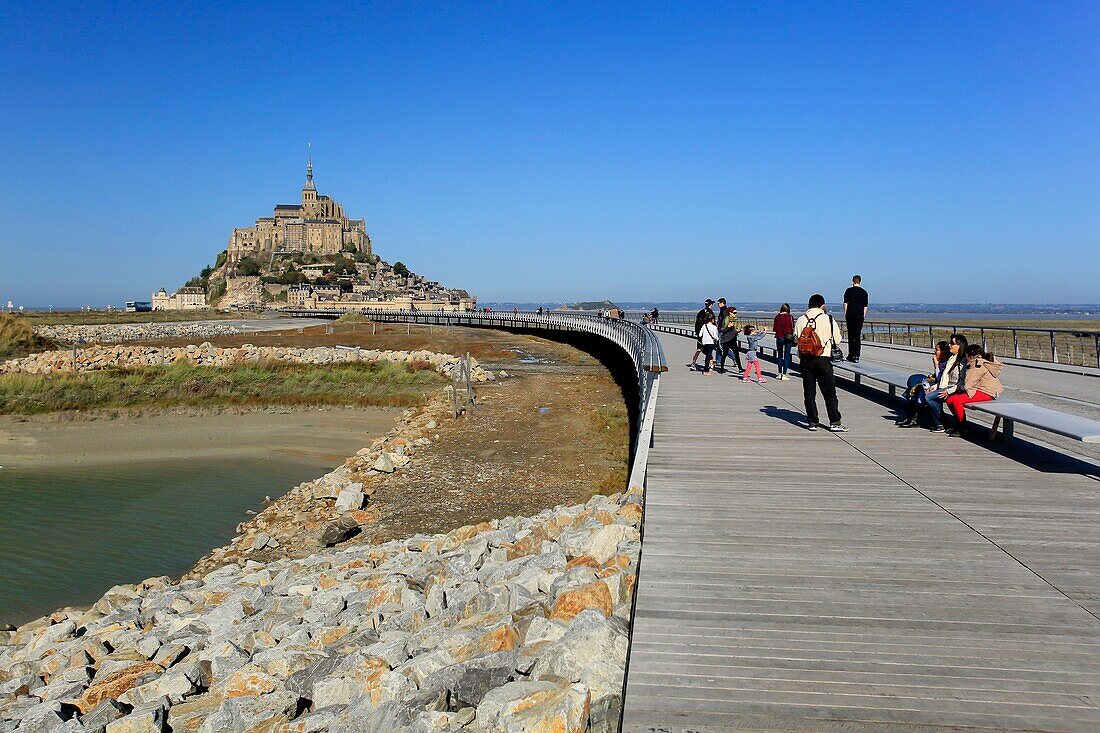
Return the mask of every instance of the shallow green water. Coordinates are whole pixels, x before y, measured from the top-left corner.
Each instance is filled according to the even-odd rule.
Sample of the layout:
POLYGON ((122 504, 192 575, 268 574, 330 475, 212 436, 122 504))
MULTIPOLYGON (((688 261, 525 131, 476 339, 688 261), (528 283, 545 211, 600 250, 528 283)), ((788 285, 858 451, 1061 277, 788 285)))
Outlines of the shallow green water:
POLYGON ((180 575, 209 550, 229 541, 247 509, 261 510, 264 496, 278 497, 297 484, 321 475, 332 467, 316 458, 279 457, 141 463, 51 470, 0 470, 0 623, 21 623, 63 606, 91 604, 114 584, 136 582, 153 575, 180 575))

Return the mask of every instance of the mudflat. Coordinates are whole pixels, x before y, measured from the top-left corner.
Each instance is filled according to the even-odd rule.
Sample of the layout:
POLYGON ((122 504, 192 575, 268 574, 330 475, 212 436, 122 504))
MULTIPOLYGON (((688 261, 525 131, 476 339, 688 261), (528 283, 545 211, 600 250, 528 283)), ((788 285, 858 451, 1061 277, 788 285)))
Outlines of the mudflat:
POLYGON ((68 416, 54 414, 38 417, 0 416, 0 465, 5 469, 99 465, 149 461, 272 455, 316 457, 336 464, 392 427, 401 410, 395 408, 274 407, 248 411, 165 410, 146 412, 109 411, 68 416))

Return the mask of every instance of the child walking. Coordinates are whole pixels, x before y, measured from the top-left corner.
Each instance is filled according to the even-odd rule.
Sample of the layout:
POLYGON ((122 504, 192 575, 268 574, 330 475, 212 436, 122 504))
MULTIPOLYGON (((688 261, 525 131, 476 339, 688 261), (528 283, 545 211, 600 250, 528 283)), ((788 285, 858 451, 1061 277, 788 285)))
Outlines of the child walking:
POLYGON ((763 338, 766 333, 766 328, 758 329, 754 326, 750 324, 745 326, 743 332, 746 338, 748 344, 746 348, 746 365, 743 377, 743 382, 750 382, 750 374, 755 368, 756 376, 757 383, 764 383, 768 380, 762 376, 761 367, 757 349, 759 341, 763 338))

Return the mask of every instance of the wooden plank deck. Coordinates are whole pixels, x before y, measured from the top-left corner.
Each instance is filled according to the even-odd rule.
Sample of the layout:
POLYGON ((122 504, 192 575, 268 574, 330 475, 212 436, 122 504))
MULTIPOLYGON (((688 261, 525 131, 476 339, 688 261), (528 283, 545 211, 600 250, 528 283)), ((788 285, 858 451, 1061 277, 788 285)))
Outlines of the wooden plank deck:
POLYGON ((662 378, 649 465, 645 528, 622 728, 628 733, 659 731, 904 731, 985 730, 1100 731, 1100 481, 1087 475, 1087 464, 999 451, 983 444, 893 426, 891 412, 879 403, 840 391, 848 434, 810 433, 796 424, 802 413, 801 381, 744 384, 730 376, 703 377, 686 369, 694 343, 681 337, 662 336, 671 371, 662 378))

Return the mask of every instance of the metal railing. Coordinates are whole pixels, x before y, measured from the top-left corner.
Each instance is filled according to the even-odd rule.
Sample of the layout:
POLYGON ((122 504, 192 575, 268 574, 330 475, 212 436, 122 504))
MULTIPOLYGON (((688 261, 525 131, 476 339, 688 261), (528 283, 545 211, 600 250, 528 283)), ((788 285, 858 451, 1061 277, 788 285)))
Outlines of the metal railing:
MULTIPOLYGON (((634 429, 635 453, 631 469, 630 486, 644 486, 647 457, 652 437, 652 425, 659 375, 668 370, 662 346, 653 330, 632 320, 607 318, 592 314, 554 312, 541 314, 526 312, 519 313, 373 310, 359 309, 348 311, 382 323, 401 323, 425 325, 456 326, 581 333, 597 336, 613 343, 626 353, 633 363, 636 372, 639 401, 634 429)), ((280 312, 295 317, 336 318, 344 313, 329 310, 286 308, 280 312)))
MULTIPOLYGON (((1048 363, 1077 366, 1100 367, 1100 330, 1044 328, 1008 325, 1000 326, 965 324, 939 324, 881 321, 865 321, 862 331, 864 342, 885 345, 933 348, 938 341, 948 340, 953 333, 963 333, 971 343, 978 343, 997 356, 1048 363)), ((693 328, 695 315, 691 312, 660 313, 659 325, 686 325, 693 328)), ((753 316, 741 317, 740 323, 772 328, 772 318, 753 316)), ((836 319, 841 326, 846 341, 850 338, 843 316, 836 319)), ((641 320, 642 312, 632 312, 628 316, 641 320)))
MULTIPOLYGON (((1009 326, 961 324, 904 323, 885 321, 866 321, 862 329, 864 342, 895 345, 934 347, 936 342, 949 339, 952 334, 963 333, 971 343, 980 343, 985 350, 1004 357, 1075 366, 1100 366, 1100 331, 1009 326)), ((848 335, 843 319, 838 319, 845 331, 846 340, 848 335)))

